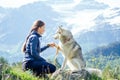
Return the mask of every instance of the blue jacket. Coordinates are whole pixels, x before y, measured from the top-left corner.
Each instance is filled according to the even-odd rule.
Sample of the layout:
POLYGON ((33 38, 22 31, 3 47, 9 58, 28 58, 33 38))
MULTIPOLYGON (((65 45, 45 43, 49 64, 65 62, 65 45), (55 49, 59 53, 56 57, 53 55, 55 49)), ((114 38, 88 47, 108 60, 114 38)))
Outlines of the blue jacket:
POLYGON ((40 45, 40 39, 39 38, 43 37, 35 31, 32 31, 27 41, 26 42, 26 47, 25 54, 24 61, 33 60, 42 60, 40 61, 45 60, 38 54, 40 53, 49 47, 48 45, 47 47, 47 45, 41 48, 40 45))

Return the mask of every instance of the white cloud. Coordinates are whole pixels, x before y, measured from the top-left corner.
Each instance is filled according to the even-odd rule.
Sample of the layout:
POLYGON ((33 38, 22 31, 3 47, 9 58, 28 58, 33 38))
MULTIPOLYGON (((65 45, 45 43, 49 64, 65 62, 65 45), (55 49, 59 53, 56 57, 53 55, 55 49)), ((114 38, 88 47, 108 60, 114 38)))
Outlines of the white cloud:
POLYGON ((82 0, 73 0, 72 2, 68 1, 64 1, 63 3, 58 3, 60 4, 57 3, 51 4, 51 8, 52 7, 54 11, 61 12, 66 12, 67 10, 71 10, 72 9, 79 4, 82 0))
POLYGON ((109 9, 108 7, 105 11, 104 9, 103 15, 105 18, 105 22, 109 22, 111 24, 120 24, 119 20, 120 22, 119 9, 117 10, 112 10, 115 8, 120 8, 120 0, 95 0, 99 2, 99 3, 103 3, 109 5, 109 9), (117 17, 117 15, 118 15, 118 16, 117 17))
POLYGON ((94 0, 99 2, 102 3, 109 5, 111 8, 117 7, 120 7, 120 0, 96 0, 94 0))
POLYGON ((21 7, 21 6, 26 4, 35 2, 36 1, 46 1, 44 0, 0 0, 0 6, 4 7, 7 8, 5 7, 10 8, 17 8, 21 7))
POLYGON ((105 19, 104 21, 106 22, 110 22, 110 24, 114 24, 119 23, 120 19, 119 16, 118 16, 115 15, 119 14, 117 12, 117 10, 111 10, 116 7, 120 7, 120 1, 118 0, 95 0, 102 4, 103 3, 108 5, 111 7, 101 10, 102 9, 98 10, 94 10, 90 9, 84 10, 79 11, 81 10, 77 10, 74 8, 78 5, 80 5, 81 1, 84 1, 82 0, 75 0, 72 2, 65 3, 59 4, 51 4, 52 7, 54 11, 58 12, 60 14, 60 18, 56 19, 57 20, 60 22, 60 21, 67 24, 67 26, 73 26, 71 30, 73 34, 76 34, 81 31, 85 29, 90 30, 92 26, 93 27, 95 25, 96 25, 94 20, 95 20, 96 17, 102 14, 103 14, 103 15, 105 19), (111 18, 112 16, 113 16, 113 18, 111 18), (114 16, 116 16, 116 17, 114 17, 114 16))
POLYGON ((71 30, 74 35, 81 31, 85 29, 89 29, 95 25, 94 19, 100 14, 101 14, 101 11, 103 10, 96 11, 98 10, 84 10, 80 11, 78 10, 74 10, 75 7, 79 4, 81 4, 79 3, 83 0, 75 0, 72 2, 70 2, 66 4, 67 3, 63 4, 64 3, 60 4, 51 4, 51 8, 52 7, 54 11, 58 12, 62 17, 61 17, 57 19, 55 20, 57 20, 61 23, 62 21, 62 23, 66 23, 68 27, 69 26, 72 26, 72 29, 71 30))

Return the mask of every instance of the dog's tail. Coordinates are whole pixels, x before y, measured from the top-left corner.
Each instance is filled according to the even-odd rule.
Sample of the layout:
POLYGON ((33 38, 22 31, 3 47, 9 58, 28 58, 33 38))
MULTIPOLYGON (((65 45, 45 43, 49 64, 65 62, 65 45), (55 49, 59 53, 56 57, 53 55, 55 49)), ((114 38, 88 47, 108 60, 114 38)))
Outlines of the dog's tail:
POLYGON ((100 77, 102 76, 102 70, 95 68, 85 68, 85 70, 87 70, 90 74, 94 74, 100 77))

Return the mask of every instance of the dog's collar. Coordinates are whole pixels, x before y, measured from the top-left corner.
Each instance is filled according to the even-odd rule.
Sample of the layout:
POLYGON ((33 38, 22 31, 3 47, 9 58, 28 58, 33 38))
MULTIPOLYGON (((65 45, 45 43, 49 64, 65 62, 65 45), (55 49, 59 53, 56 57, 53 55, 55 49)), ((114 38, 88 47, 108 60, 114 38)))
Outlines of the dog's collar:
POLYGON ((64 44, 68 41, 70 41, 70 38, 67 39, 63 42, 64 44))

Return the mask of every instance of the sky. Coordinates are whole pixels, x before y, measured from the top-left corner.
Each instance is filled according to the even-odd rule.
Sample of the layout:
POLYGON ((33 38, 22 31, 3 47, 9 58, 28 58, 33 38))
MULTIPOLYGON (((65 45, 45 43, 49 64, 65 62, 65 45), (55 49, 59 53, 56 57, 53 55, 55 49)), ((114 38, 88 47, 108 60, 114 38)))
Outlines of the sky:
MULTIPOLYGON (((4 7, 8 7, 9 9, 9 7, 16 8, 26 4, 31 3, 38 1, 49 1, 47 0, 0 0, 0 6, 4 7)), ((98 2, 107 4, 111 7, 117 7, 115 6, 120 7, 120 0, 96 0, 94 1, 98 1, 98 2)), ((72 3, 66 5, 66 6, 69 5, 73 5, 68 7, 72 7, 80 3, 82 0, 73 0, 74 2, 74 4, 72 3)), ((64 2, 68 1, 68 2, 72 0, 60 0, 62 1, 66 1, 64 2)), ((51 1, 55 2, 53 1, 59 1, 57 0, 51 0, 51 1)))
POLYGON ((67 26, 71 26, 71 25, 75 27, 72 27, 71 32, 72 30, 73 34, 77 34, 78 32, 83 30, 86 29, 90 29, 95 25, 97 24, 95 22, 94 19, 101 14, 106 18, 105 21, 110 23, 111 24, 120 24, 120 16, 115 17, 110 19, 111 16, 117 15, 116 11, 112 9, 116 8, 120 8, 120 0, 86 0, 88 2, 84 3, 83 1, 86 1, 84 0, 59 0, 61 1, 55 0, 51 0, 51 3, 47 3, 47 1, 50 1, 48 0, 0 0, 0 6, 6 8, 18 8, 29 3, 34 3, 32 2, 40 1, 44 2, 46 1, 46 5, 47 4, 62 17, 61 17, 55 20, 61 21, 67 24, 67 26), (98 7, 102 5, 103 7, 103 9, 89 9, 79 10, 75 8, 78 6, 81 5, 83 5, 79 7, 87 6, 90 5, 88 6, 98 7), (95 4, 93 3, 91 4, 90 2, 92 1, 96 2, 95 4), (104 4, 105 5, 109 6, 106 8, 104 8, 104 4))
MULTIPOLYGON (((18 8, 22 6, 23 5, 27 5, 25 4, 32 3, 40 0, 0 0, 0 6, 6 8, 18 8)), ((43 0, 41 0, 41 1, 42 1, 43 0)))

